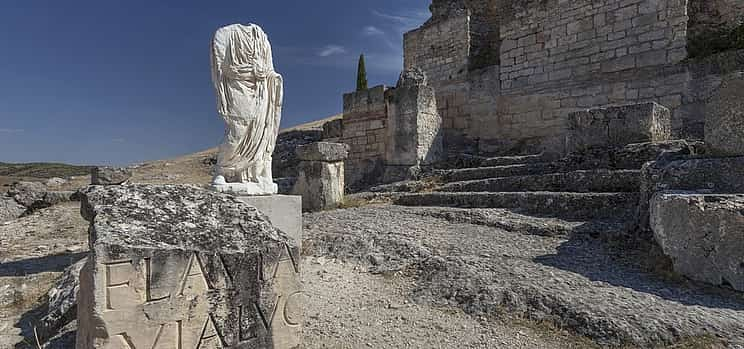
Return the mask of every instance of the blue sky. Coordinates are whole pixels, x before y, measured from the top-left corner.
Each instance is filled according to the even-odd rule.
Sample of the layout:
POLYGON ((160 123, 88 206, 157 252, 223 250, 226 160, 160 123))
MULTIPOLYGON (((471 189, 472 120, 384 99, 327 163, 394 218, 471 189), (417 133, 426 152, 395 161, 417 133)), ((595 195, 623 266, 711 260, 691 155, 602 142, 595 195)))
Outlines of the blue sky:
POLYGON ((282 126, 287 127, 339 113, 342 107, 342 93, 354 90, 358 54, 366 53, 369 84, 394 84, 402 67, 402 33, 418 26, 428 18, 428 0, 323 0, 319 1, 279 0, 222 0, 218 1, 196 0, 3 0, 0 8, 0 162, 50 161, 83 164, 127 164, 146 160, 167 158, 202 150, 219 144, 223 133, 223 123, 216 114, 209 69, 209 42, 217 27, 234 23, 255 23, 262 26, 272 40, 276 69, 285 79, 285 100, 282 126))

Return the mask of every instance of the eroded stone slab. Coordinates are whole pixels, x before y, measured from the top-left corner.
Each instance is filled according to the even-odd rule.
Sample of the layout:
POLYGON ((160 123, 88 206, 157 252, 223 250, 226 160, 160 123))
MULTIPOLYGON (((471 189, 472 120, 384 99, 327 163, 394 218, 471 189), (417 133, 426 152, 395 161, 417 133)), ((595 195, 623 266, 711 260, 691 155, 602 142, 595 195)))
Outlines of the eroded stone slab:
POLYGON ((668 140, 671 134, 671 113, 668 108, 652 102, 652 103, 633 104, 621 106, 591 109, 569 114, 568 152, 580 152, 595 148, 614 148, 633 143, 652 142, 658 142, 668 140))
POLYGON ((336 162, 345 160, 348 156, 348 152, 349 148, 348 145, 342 143, 320 142, 317 142, 309 144, 296 147, 296 157, 302 161, 313 161, 336 162))
POLYGON ((81 273, 77 348, 116 348, 129 349, 152 348, 297 348, 301 339, 301 292, 298 249, 286 235, 274 228, 262 213, 232 197, 189 186, 128 185, 124 186, 92 187, 85 191, 81 210, 85 218, 90 221, 90 255, 81 273))
POLYGON ((661 192, 654 195, 651 204, 651 225, 656 239, 666 255, 672 259, 675 271, 692 279, 716 285, 729 285, 739 291, 744 291, 744 195, 706 194, 676 192, 661 192))

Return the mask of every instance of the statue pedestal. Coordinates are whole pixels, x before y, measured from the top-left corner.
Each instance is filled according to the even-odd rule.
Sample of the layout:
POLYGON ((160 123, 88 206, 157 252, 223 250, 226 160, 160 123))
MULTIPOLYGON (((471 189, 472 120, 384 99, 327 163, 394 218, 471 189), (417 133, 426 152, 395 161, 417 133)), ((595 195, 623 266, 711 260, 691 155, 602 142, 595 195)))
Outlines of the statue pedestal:
POLYGON ((302 244, 302 200, 301 196, 280 195, 271 195, 267 196, 236 196, 240 201, 253 206, 269 218, 270 222, 278 229, 284 232, 295 242, 299 248, 302 244))
POLYGON ((211 185, 211 189, 217 192, 236 195, 236 196, 247 195, 273 195, 278 193, 278 185, 272 182, 258 183, 227 183, 223 181, 217 181, 211 185))

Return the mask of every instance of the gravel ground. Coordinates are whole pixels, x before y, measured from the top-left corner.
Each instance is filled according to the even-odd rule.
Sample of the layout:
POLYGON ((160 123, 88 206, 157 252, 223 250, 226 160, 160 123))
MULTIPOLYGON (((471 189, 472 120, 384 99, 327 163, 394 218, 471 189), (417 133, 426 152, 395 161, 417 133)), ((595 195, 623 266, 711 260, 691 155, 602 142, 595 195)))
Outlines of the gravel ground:
POLYGON ((471 317, 458 308, 445 306, 434 306, 416 303, 408 298, 415 287, 412 279, 400 276, 371 275, 365 268, 353 263, 347 263, 321 258, 308 257, 303 264, 303 281, 308 300, 305 306, 305 348, 547 348, 583 348, 587 346, 564 333, 552 332, 547 334, 528 327, 513 325, 471 317))
POLYGON ((431 207, 432 213, 423 214, 421 208, 414 209, 395 206, 371 206, 305 215, 306 253, 367 262, 372 273, 404 272, 415 277, 415 286, 410 295, 417 303, 456 306, 471 315, 492 318, 520 315, 533 320, 550 322, 592 339, 602 345, 645 347, 676 344, 689 338, 711 344, 721 340, 737 349, 744 339, 744 299, 741 294, 710 288, 685 281, 671 282, 651 274, 626 251, 616 250, 600 240, 577 234, 567 238, 534 235, 506 231, 500 228, 456 222, 436 217, 442 209, 431 207))

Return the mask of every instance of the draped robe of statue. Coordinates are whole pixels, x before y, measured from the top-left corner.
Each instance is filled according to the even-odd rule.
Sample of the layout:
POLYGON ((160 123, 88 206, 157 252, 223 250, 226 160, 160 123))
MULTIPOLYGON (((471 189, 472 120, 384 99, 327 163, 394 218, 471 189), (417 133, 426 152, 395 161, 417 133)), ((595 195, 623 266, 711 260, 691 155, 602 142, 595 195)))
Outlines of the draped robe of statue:
POLYGON ((216 91, 218 112, 226 123, 225 139, 219 148, 215 177, 212 184, 213 188, 220 191, 252 195, 268 195, 277 193, 277 185, 273 183, 271 168, 272 164, 272 155, 278 134, 283 96, 283 81, 281 76, 274 71, 272 52, 268 37, 259 26, 253 24, 245 25, 235 24, 219 29, 216 33, 211 48, 212 77, 216 91))

